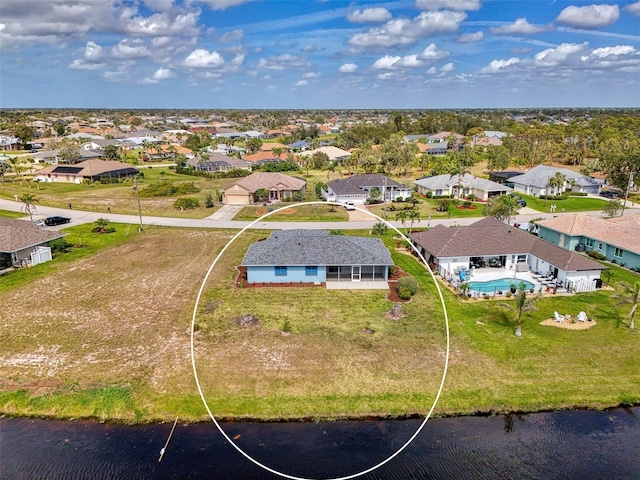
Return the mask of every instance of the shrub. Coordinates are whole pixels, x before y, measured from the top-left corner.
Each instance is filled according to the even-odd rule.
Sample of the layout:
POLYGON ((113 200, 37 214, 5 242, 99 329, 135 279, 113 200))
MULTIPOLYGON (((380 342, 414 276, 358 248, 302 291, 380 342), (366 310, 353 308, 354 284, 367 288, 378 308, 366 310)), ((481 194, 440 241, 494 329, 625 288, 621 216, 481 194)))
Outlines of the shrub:
POLYGON ((207 195, 205 197, 205 206, 206 208, 210 208, 214 207, 214 200, 212 195, 210 194, 212 193, 207 193, 207 195))
POLYGON ((286 333, 290 333, 292 329, 291 330, 291 325, 289 320, 287 319, 286 318, 283 324, 282 331, 286 333))
POLYGON ((116 177, 103 177, 99 179, 99 182, 102 184, 110 184, 119 183, 121 182, 120 178, 116 177))
POLYGON ((198 193, 200 190, 199 188, 195 186, 193 182, 187 182, 176 185, 176 194, 179 195, 198 193))
POLYGON ((415 295, 418 290, 418 285, 417 281, 414 277, 410 276, 404 276, 399 279, 397 283, 397 287, 398 291, 402 286, 408 289, 411 295, 415 295))
POLYGON ((475 201, 477 197, 476 196, 476 195, 472 193, 467 196, 467 200, 471 202, 475 201))
POLYGON ((191 197, 184 197, 177 199, 174 203, 174 208, 181 210, 185 210, 198 208, 200 206, 197 198, 191 197))
POLYGON ((396 288, 396 290, 398 294, 401 299, 406 300, 410 299, 412 296, 411 292, 407 287, 398 285, 396 288))
POLYGON ((436 210, 439 212, 444 212, 448 211, 448 209, 451 203, 451 200, 445 199, 438 199, 437 201, 437 205, 436 210))
POLYGON ((58 238, 60 239, 56 239, 49 242, 49 246, 51 249, 52 253, 65 253, 71 245, 63 238, 58 238))
POLYGON ((586 196, 589 195, 585 192, 575 192, 571 191, 567 193, 569 194, 567 195, 572 196, 586 196))
POLYGON ((587 255, 597 260, 605 260, 606 258, 606 256, 596 251, 589 251, 588 250, 587 255))
POLYGON ((430 199, 431 198, 433 197, 433 193, 432 191, 428 191, 426 194, 426 197, 430 199))

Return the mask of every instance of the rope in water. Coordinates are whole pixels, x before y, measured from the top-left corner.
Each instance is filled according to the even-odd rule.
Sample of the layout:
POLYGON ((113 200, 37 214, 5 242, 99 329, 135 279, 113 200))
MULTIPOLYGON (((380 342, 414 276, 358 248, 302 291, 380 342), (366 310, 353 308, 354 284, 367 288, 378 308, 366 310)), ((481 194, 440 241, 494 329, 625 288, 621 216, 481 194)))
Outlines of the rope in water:
POLYGON ((176 417, 168 438, 164 446, 161 450, 160 452, 160 456, 158 462, 162 462, 161 461, 171 438, 175 429, 178 419, 178 417, 176 417))

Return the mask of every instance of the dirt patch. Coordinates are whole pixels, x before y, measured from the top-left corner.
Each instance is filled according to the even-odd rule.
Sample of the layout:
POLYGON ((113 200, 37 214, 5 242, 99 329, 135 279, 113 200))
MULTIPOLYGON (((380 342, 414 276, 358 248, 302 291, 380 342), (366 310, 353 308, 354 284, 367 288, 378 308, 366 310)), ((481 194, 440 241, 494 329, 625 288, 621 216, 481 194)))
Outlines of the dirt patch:
POLYGON ((251 327, 258 326, 260 322, 258 318, 256 316, 249 314, 245 315, 243 315, 235 319, 235 323, 236 323, 241 326, 246 327, 251 327))
POLYGON ((591 328, 597 324, 595 320, 591 319, 592 320, 582 322, 578 321, 573 322, 570 320, 564 320, 563 322, 559 322, 552 318, 547 318, 539 324, 546 326, 552 326, 565 329, 572 330, 585 330, 591 328))

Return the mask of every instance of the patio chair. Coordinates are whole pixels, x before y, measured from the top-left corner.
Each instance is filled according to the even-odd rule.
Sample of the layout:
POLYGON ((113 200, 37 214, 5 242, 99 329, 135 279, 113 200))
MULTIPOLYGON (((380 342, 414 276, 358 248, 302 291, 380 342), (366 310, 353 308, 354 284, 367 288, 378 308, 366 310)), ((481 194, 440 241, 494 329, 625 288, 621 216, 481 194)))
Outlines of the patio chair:
POLYGON ((578 321, 583 322, 587 321, 589 319, 584 311, 580 311, 577 317, 578 321))
POLYGON ((563 316, 565 315, 561 315, 556 311, 554 311, 554 317, 555 321, 559 322, 563 322, 565 317, 563 316))

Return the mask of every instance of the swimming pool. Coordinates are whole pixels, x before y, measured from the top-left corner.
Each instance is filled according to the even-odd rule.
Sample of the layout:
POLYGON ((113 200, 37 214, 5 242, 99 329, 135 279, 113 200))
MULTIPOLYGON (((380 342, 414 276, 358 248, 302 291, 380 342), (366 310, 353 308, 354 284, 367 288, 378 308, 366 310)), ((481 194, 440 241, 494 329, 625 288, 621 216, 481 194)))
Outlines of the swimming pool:
POLYGON ((520 283, 524 283, 527 290, 536 287, 533 283, 523 280, 511 278, 504 278, 483 282, 469 282, 469 288, 470 290, 482 293, 491 293, 499 291, 503 291, 504 292, 509 291, 511 285, 518 287, 520 283))

